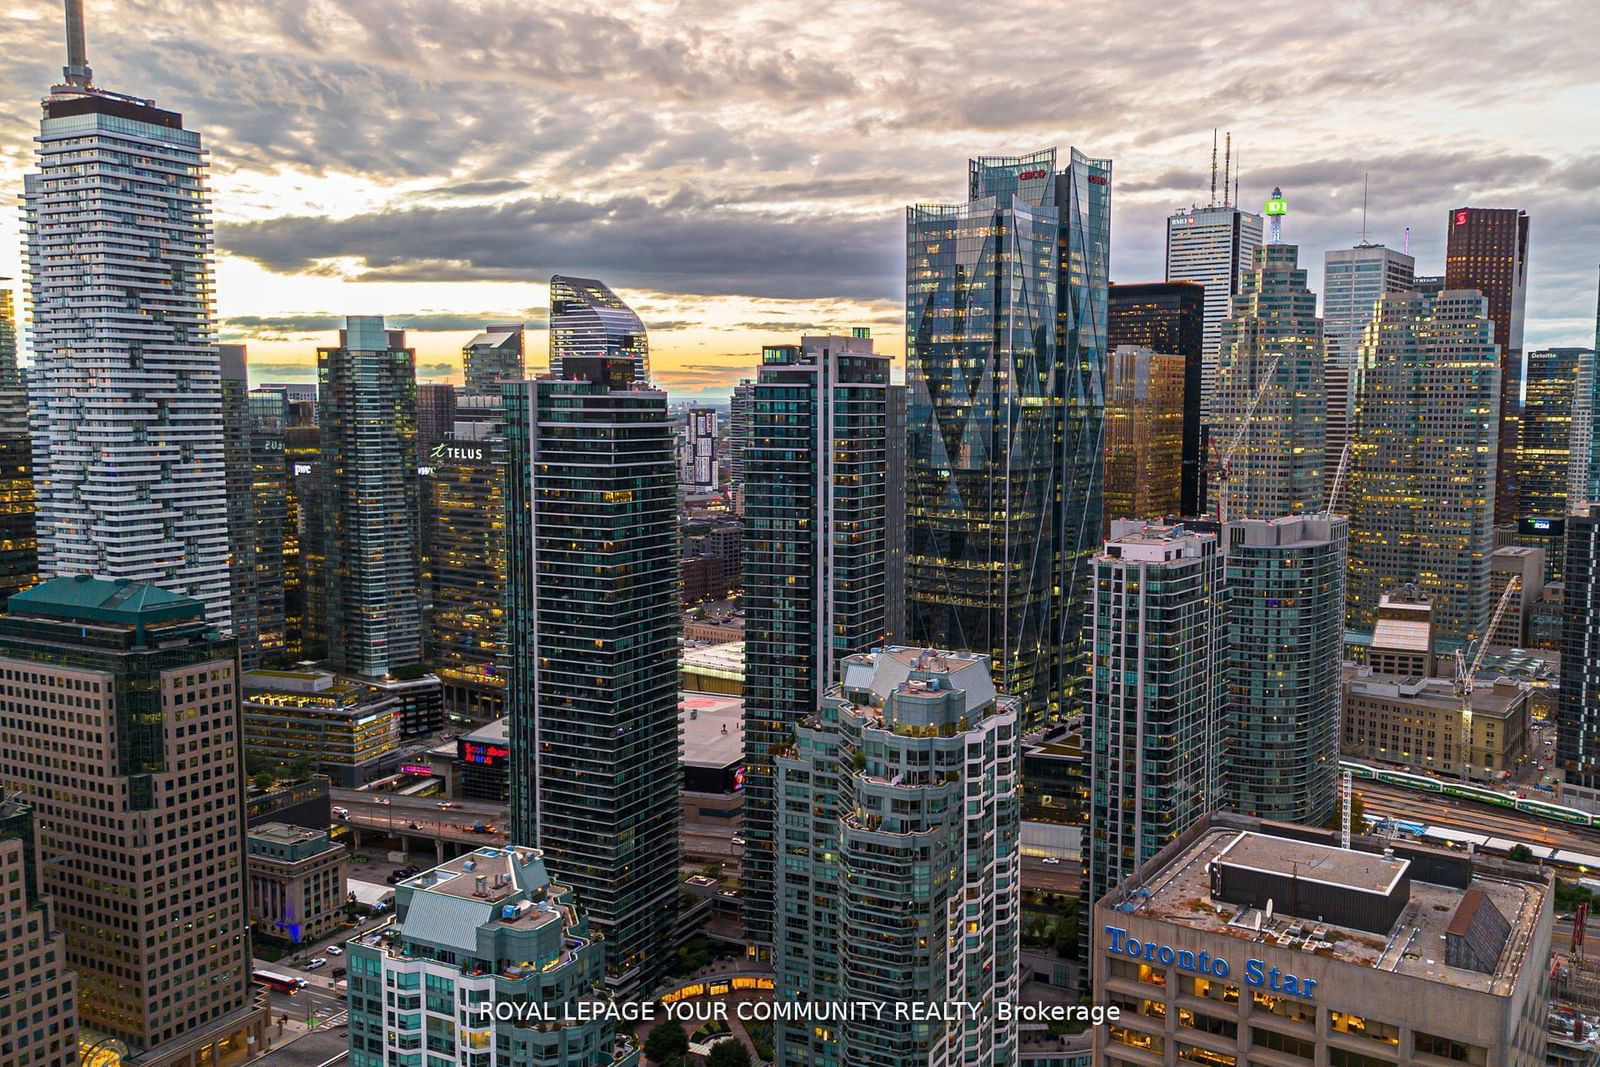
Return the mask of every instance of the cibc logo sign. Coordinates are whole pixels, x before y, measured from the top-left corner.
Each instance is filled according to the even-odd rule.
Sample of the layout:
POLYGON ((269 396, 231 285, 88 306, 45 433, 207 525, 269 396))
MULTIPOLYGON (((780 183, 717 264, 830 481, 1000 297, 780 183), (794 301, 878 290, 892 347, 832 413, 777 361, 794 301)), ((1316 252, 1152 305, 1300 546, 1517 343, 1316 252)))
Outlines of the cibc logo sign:
POLYGON ((1048 173, 1048 169, 1042 168, 1018 172, 1017 176, 1019 180, 1027 180, 1045 177, 1048 173))

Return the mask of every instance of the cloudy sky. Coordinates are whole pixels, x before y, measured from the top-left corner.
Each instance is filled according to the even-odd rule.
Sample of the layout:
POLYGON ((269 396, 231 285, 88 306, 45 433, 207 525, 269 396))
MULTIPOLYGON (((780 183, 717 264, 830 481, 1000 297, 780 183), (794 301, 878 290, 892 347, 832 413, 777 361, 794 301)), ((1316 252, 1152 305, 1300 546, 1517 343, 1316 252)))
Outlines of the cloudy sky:
MULTIPOLYGON (((256 380, 304 379, 343 313, 381 313, 409 327, 423 377, 457 375, 460 345, 479 321, 517 317, 542 325, 550 273, 598 275, 624 294, 651 327, 654 370, 673 393, 718 395, 750 371, 760 344, 808 330, 870 324, 883 350, 902 353, 903 206, 962 197, 967 156, 1072 146, 1114 160, 1112 278, 1121 281, 1160 279, 1165 214, 1207 198, 1212 127, 1230 130, 1240 158, 1241 202, 1254 209, 1275 183, 1291 202, 1285 230, 1320 289, 1322 251, 1360 238, 1363 171, 1370 174, 1369 238, 1399 246, 1409 225, 1419 273, 1441 273, 1446 210, 1462 204, 1526 208, 1532 217, 1528 345, 1593 343, 1600 241, 1600 79, 1593 62, 1595 0, 1223 5, 1031 2, 683 2, 538 4, 512 0, 86 0, 90 62, 102 87, 156 99, 203 133, 212 154, 220 322, 225 339, 248 341, 256 380)), ((51 0, 12 0, 0 37, 0 189, 14 206, 30 161, 40 98, 61 73, 61 6, 51 0)), ((0 211, 0 275, 20 275, 18 211, 0 211)))

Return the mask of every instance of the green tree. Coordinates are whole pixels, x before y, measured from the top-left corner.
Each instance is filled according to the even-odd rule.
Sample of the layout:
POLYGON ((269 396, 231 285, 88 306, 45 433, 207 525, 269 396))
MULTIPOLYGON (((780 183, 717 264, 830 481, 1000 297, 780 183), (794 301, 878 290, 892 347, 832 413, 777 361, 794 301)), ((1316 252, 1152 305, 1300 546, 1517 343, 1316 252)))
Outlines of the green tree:
POLYGON ((310 777, 315 769, 313 763, 309 757, 301 756, 290 763, 288 767, 288 775, 292 780, 299 781, 310 777))
POLYGON ((254 775, 252 782, 256 789, 264 792, 270 789, 275 782, 275 779, 272 773, 268 771, 262 771, 254 775))
POLYGON ((677 1020, 669 1019, 657 1024, 650 1032, 643 1046, 644 1055, 653 1063, 661 1067, 681 1061, 688 1051, 688 1036, 681 1024, 677 1020))
POLYGON ((752 1061, 748 1051, 742 1041, 735 1039, 726 1039, 714 1045, 707 1059, 707 1067, 751 1067, 752 1061))
POLYGON ((1516 844, 1508 851, 1508 858, 1513 861, 1527 863, 1535 862, 1535 858, 1531 849, 1526 844, 1516 844))

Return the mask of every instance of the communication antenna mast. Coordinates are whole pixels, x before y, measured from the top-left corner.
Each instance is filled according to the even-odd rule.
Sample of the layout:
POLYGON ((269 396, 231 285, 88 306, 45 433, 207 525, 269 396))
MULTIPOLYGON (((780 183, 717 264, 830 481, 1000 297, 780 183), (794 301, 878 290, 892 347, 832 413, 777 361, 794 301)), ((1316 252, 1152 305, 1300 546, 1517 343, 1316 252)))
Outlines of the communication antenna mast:
POLYGON ((1213 150, 1211 160, 1211 178, 1209 206, 1215 206, 1217 202, 1216 197, 1217 165, 1217 130, 1214 126, 1213 133, 1213 150))
POLYGON ((1409 249, 1410 243, 1410 228, 1408 225, 1404 230, 1404 251, 1408 256, 1410 253, 1409 249))
POLYGON ((1368 246, 1367 229, 1368 193, 1368 174, 1364 171, 1363 178, 1362 226, 1361 235, 1361 246, 1368 246))
POLYGON ((1225 136, 1224 170, 1223 177, 1223 187, 1224 206, 1231 206, 1232 202, 1229 198, 1229 192, 1231 169, 1231 130, 1225 136))
POLYGON ((92 71, 87 62, 85 31, 82 0, 65 0, 64 6, 67 52, 67 64, 63 69, 64 80, 67 85, 85 89, 92 86, 92 71))

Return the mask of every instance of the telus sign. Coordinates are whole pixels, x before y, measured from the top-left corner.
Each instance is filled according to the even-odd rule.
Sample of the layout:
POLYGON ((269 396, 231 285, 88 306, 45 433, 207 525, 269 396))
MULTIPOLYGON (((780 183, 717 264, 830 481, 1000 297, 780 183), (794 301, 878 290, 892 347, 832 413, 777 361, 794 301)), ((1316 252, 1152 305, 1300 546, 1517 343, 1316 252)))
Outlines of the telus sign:
MULTIPOLYGON (((1109 925, 1103 928, 1110 939, 1110 952, 1145 962, 1168 966, 1210 978, 1227 979, 1232 969, 1228 960, 1203 951, 1197 954, 1190 950, 1176 950, 1172 946, 1131 937, 1125 929, 1109 925)), ((1267 966, 1261 959, 1251 958, 1244 965, 1243 982, 1247 987, 1262 988, 1285 995, 1313 999, 1317 979, 1301 978, 1267 966)))

